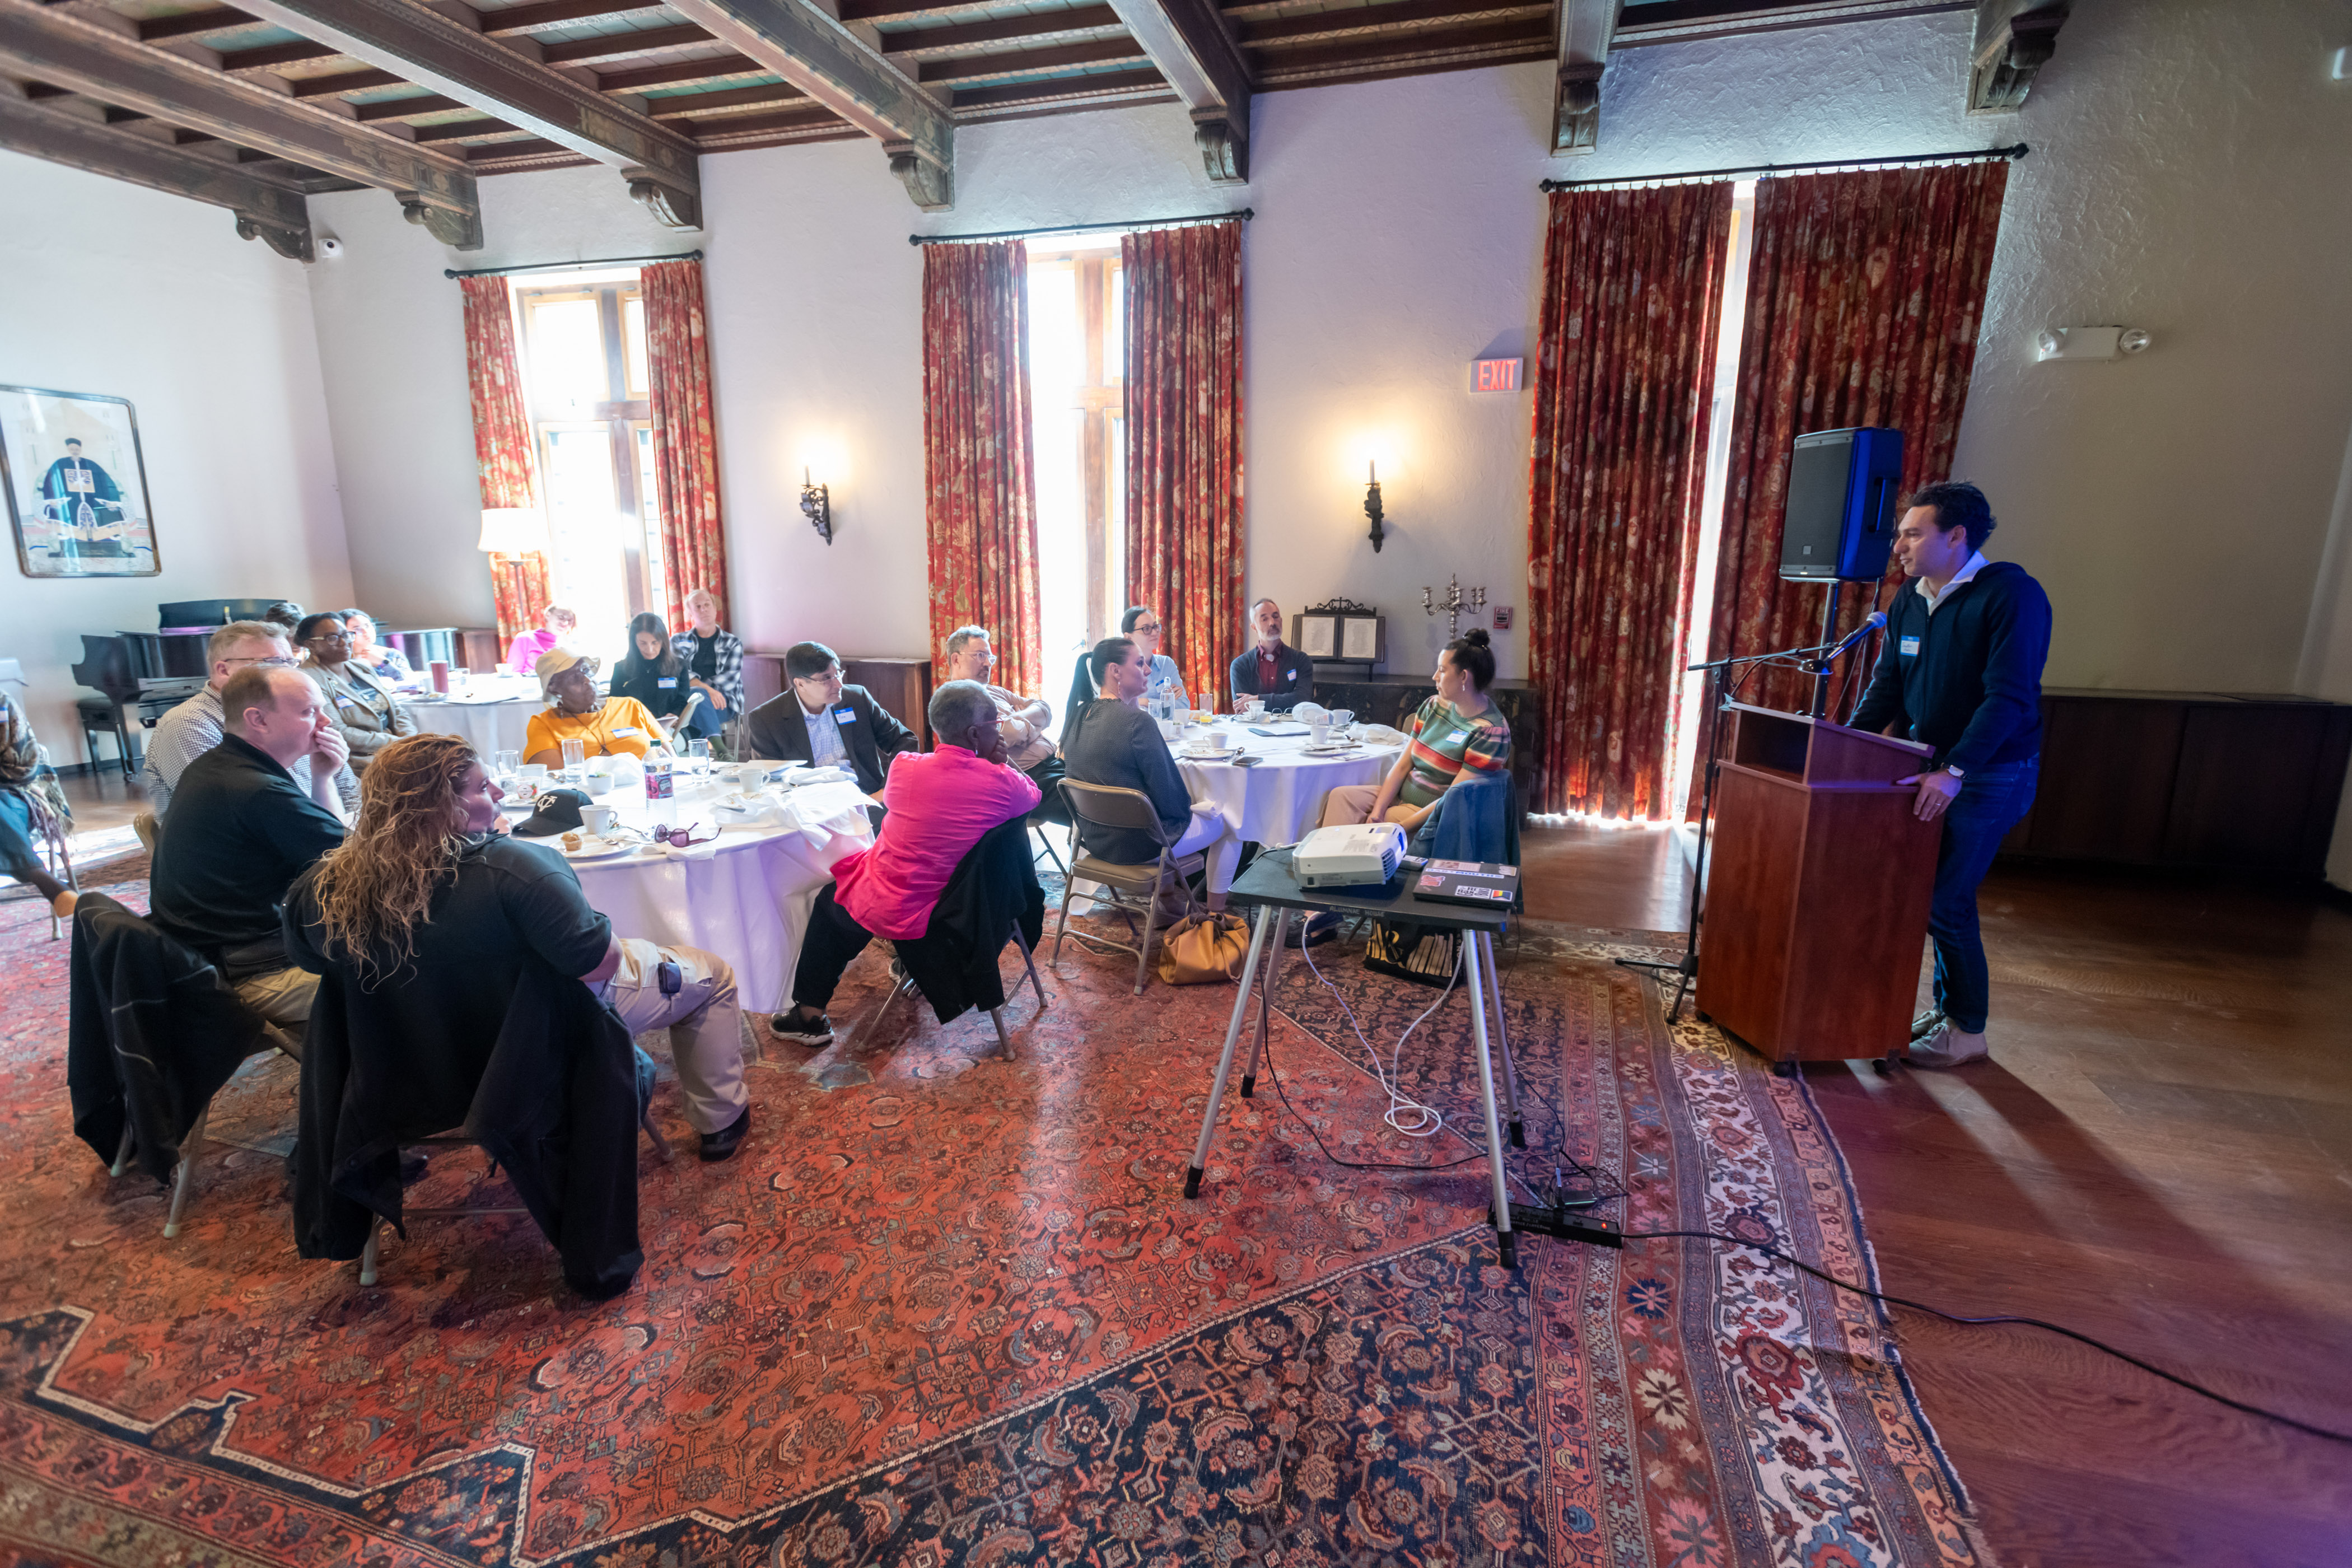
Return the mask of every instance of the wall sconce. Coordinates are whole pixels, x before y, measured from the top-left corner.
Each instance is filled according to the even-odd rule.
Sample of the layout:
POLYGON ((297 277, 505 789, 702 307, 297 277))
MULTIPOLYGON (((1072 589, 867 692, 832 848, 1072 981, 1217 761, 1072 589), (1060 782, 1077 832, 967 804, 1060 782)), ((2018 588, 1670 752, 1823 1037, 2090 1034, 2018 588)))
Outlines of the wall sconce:
POLYGON ((1368 484, 1363 509, 1370 523, 1369 537, 1376 554, 1381 551, 1384 540, 1382 499, 1376 475, 1376 461, 1368 462, 1368 484))
POLYGON ((834 531, 829 505, 829 486, 810 483, 810 470, 804 468, 804 478, 800 504, 802 510, 827 545, 832 543, 834 531))

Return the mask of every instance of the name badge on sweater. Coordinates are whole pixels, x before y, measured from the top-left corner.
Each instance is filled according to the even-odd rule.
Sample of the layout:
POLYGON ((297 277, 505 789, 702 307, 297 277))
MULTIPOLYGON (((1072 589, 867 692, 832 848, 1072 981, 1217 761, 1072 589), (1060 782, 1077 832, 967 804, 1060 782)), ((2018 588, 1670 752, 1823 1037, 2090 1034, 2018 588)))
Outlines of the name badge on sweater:
POLYGON ((1898 647, 1899 656, 1907 658, 1919 656, 1921 639, 1916 636, 1901 637, 1898 647))
POLYGON ((675 689, 678 684, 677 677, 657 678, 656 684, 658 689, 675 689))
POLYGON ((832 710, 832 716, 837 724, 855 722, 856 717, 853 709, 844 706, 832 710))
POLYGON ((614 738, 639 738, 643 732, 638 728, 631 726, 615 727, 611 732, 614 738))

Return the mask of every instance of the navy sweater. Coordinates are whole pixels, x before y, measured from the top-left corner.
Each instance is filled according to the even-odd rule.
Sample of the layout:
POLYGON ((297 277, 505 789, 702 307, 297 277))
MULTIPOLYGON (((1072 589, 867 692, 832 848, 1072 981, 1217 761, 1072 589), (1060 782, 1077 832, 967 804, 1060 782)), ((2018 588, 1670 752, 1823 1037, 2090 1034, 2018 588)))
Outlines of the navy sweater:
POLYGON ((1853 720, 1853 728, 1876 732, 1895 724, 1895 733, 1935 748, 1935 765, 1955 764, 1966 772, 2037 757, 2041 744, 2040 689, 2052 626, 2050 605, 2041 585, 2014 563, 1988 563, 1972 579, 1951 591, 1932 616, 1915 583, 1908 583, 1895 595, 1876 672, 1853 720))

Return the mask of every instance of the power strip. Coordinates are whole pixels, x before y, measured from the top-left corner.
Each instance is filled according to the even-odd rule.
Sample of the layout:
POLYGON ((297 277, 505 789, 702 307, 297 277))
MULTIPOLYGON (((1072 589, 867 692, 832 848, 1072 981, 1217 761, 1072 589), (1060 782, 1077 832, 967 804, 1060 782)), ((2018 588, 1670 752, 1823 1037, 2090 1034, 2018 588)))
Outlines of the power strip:
POLYGON ((1509 1205, 1512 1232, 1550 1237, 1559 1239, 1621 1249, 1624 1240, 1622 1229, 1616 1222, 1599 1216, 1556 1208, 1514 1203, 1509 1205))

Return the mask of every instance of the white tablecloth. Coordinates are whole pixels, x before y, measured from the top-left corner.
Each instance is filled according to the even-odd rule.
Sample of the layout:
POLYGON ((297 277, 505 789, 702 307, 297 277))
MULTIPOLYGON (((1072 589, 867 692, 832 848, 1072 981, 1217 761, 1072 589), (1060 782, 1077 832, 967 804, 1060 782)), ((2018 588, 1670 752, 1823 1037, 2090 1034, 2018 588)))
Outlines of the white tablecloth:
POLYGON ((1206 881, 1210 892, 1222 895, 1231 884, 1243 842, 1253 842, 1274 848, 1294 844, 1318 825, 1326 795, 1335 786, 1377 784, 1394 763, 1400 747, 1368 745, 1351 754, 1328 758, 1305 755, 1307 735, 1260 737, 1235 721, 1222 724, 1234 742, 1261 760, 1254 766, 1191 761, 1182 756, 1183 739, 1176 742, 1180 770, 1195 802, 1214 802, 1232 832, 1210 850, 1206 881))
POLYGON ((536 680, 476 678, 468 684, 469 694, 498 693, 499 700, 488 702, 444 700, 429 691, 404 698, 423 731, 455 735, 467 741, 488 764, 501 749, 522 752, 530 719, 546 708, 536 680))
MULTIPOLYGON (((724 958, 735 971, 741 1006, 752 1011, 768 1011, 785 1004, 798 949, 814 901, 838 859, 872 843, 870 821, 854 805, 823 825, 722 828, 718 841, 680 852, 650 846, 616 859, 575 861, 573 867, 590 904, 612 920, 616 935, 702 949, 724 958)), ((698 838, 716 826, 719 784, 684 782, 674 808, 675 826, 694 825, 698 838)), ((641 788, 614 791, 603 798, 625 825, 643 828, 652 822, 641 788)))

